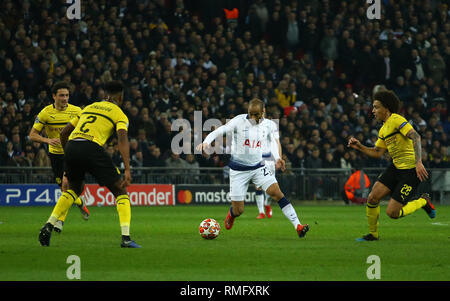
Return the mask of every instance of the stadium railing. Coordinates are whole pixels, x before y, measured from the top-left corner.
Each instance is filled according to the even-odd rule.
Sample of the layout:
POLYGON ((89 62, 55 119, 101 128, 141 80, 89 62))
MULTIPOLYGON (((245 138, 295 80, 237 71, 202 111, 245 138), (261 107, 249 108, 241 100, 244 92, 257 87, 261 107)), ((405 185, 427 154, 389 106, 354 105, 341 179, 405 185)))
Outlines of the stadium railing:
MULTIPOLYGON (((311 169, 291 168, 282 173, 278 172, 276 176, 282 191, 293 200, 342 200, 344 185, 351 173, 350 169, 335 168, 331 169, 311 169)), ((136 184, 179 184, 187 185, 191 184, 212 185, 229 184, 229 168, 202 167, 198 168, 152 167, 132 167, 132 181, 136 184)), ((51 167, 30 167, 0 166, 0 184, 49 184, 53 183, 51 167)), ((434 201, 441 204, 450 204, 450 169, 428 169, 429 179, 420 185, 417 193, 428 192, 434 201)), ((384 168, 363 168, 368 176, 372 186, 384 168)), ((85 183, 95 183, 94 179, 88 174, 85 183)))

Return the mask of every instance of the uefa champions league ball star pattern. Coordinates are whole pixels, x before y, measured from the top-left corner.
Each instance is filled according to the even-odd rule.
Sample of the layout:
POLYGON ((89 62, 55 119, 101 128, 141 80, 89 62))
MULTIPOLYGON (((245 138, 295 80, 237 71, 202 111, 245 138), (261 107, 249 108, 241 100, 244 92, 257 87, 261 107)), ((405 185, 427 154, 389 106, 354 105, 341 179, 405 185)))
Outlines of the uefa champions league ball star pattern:
POLYGON ((199 233, 204 239, 208 239, 209 240, 214 239, 219 235, 220 231, 220 226, 218 222, 214 219, 209 218, 202 221, 199 227, 199 233))

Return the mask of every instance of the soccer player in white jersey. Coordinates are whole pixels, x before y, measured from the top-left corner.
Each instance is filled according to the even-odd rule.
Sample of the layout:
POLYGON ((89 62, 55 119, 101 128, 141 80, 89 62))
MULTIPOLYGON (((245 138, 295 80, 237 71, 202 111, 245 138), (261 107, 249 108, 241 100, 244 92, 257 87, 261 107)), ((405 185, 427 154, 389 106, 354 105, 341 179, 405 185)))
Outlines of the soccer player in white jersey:
POLYGON ((263 144, 270 142, 271 153, 274 157, 276 163, 276 167, 280 167, 283 172, 285 169, 285 161, 280 158, 278 146, 274 137, 273 128, 270 121, 263 118, 265 110, 263 102, 258 99, 254 99, 249 102, 248 114, 242 114, 235 117, 224 125, 218 128, 209 134, 202 143, 195 148, 199 151, 209 151, 212 142, 217 138, 222 136, 227 133, 231 135, 231 158, 229 163, 230 173, 230 196, 232 203, 225 221, 225 228, 229 231, 232 227, 236 217, 240 216, 244 210, 244 200, 251 180, 257 187, 261 187, 273 199, 278 203, 283 213, 293 225, 296 230, 299 237, 304 237, 310 228, 308 224, 302 225, 293 206, 285 197, 281 191, 274 175, 264 164, 262 157, 263 149, 263 144))
MULTIPOLYGON (((266 217, 271 219, 272 215, 272 209, 270 205, 270 196, 259 187, 257 187, 256 190, 256 197, 255 197, 259 213, 256 219, 262 219, 266 217)), ((263 147, 264 147, 262 156, 266 167, 271 172, 275 175, 276 169, 275 165, 276 165, 275 159, 272 155, 270 142, 264 144, 263 147)), ((282 150, 281 145, 279 139, 279 135, 278 126, 273 120, 269 120, 273 128, 273 135, 276 141, 280 157, 282 156, 282 150)))

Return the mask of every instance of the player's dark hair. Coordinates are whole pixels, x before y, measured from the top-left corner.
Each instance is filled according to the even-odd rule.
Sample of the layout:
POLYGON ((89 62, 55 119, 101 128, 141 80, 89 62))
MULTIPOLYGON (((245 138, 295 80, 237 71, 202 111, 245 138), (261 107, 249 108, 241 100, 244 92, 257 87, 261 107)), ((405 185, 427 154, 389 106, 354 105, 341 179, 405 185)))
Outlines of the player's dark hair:
POLYGON ((52 88, 52 94, 55 95, 56 95, 59 89, 66 89, 70 91, 70 84, 64 81, 59 81, 55 83, 52 88))
POLYGON ((400 100, 394 92, 390 90, 382 90, 375 93, 373 99, 381 102, 383 106, 387 108, 391 113, 398 113, 400 106, 400 100))
POLYGON ((111 81, 106 83, 105 83, 104 87, 106 94, 110 95, 114 95, 119 94, 123 92, 124 88, 123 84, 119 81, 111 81))

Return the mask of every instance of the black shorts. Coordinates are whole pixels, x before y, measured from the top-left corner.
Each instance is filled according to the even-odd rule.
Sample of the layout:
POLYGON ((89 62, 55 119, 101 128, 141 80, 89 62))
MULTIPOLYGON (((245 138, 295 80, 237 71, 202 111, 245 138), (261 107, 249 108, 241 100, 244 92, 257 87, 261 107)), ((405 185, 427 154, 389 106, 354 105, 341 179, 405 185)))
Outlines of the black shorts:
POLYGON ((72 141, 74 140, 68 142, 65 148, 65 153, 66 175, 69 181, 74 182, 79 182, 84 181, 85 172, 92 174, 100 186, 105 186, 110 187, 121 178, 119 170, 115 166, 112 160, 103 147, 99 146, 97 143, 89 141, 72 141))
POLYGON ((55 154, 49 153, 49 157, 51 162, 52 172, 53 170, 54 181, 61 187, 63 177, 65 168, 64 167, 64 154, 55 154))
POLYGON ((415 168, 409 169, 398 169, 392 164, 379 176, 378 181, 387 186, 391 191, 391 197, 404 205, 409 202, 414 195, 420 183, 420 181, 417 176, 416 170, 415 168))

